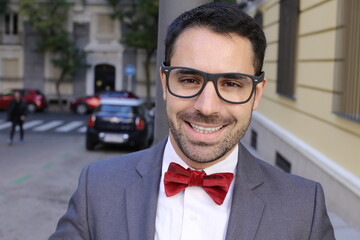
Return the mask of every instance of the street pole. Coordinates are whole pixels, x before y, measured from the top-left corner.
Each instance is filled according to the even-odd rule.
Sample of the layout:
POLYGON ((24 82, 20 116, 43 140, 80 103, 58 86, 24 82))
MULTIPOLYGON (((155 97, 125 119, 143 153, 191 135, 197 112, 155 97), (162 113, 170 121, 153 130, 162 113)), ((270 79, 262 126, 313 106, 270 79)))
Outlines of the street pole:
POLYGON ((129 92, 132 92, 132 75, 127 75, 127 88, 129 92))
MULTIPOLYGON (((183 1, 175 0, 159 0, 159 18, 158 33, 157 56, 157 70, 158 72, 162 61, 164 61, 164 42, 168 26, 174 19, 182 13, 196 7, 206 3, 213 2, 212 0, 181 0, 183 1)), ((154 142, 156 143, 168 134, 168 127, 166 114, 165 103, 163 99, 162 88, 159 73, 157 77, 156 88, 156 99, 155 122, 155 131, 154 142)))

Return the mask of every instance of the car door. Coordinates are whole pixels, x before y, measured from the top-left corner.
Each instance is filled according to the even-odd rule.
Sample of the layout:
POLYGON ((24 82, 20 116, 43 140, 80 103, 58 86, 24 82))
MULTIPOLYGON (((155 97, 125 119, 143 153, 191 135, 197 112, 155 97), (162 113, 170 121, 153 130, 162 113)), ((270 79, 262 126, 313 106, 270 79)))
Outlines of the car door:
POLYGON ((0 93, 0 109, 7 109, 8 106, 11 101, 14 97, 13 96, 13 92, 11 91, 5 91, 7 92, 0 93))

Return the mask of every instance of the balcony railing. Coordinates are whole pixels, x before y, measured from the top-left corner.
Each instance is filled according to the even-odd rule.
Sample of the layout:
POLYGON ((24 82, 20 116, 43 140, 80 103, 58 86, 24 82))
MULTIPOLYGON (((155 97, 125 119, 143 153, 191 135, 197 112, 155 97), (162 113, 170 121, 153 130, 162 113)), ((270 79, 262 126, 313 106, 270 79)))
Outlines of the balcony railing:
POLYGON ((14 34, 8 34, 1 32, 0 33, 0 45, 22 45, 22 33, 14 34))

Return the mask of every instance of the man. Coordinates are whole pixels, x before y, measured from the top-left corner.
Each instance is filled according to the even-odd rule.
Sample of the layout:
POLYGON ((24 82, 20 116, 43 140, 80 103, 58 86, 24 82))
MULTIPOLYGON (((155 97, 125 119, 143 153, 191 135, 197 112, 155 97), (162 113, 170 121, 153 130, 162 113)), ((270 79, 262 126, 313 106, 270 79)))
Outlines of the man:
POLYGON ((14 94, 14 98, 10 103, 7 110, 8 118, 8 119, 12 124, 8 141, 8 145, 12 145, 16 126, 19 126, 20 130, 20 138, 19 143, 24 143, 24 135, 23 124, 25 120, 26 116, 27 108, 26 101, 21 98, 21 94, 19 91, 15 91, 14 94))
POLYGON ((161 68, 161 80, 170 130, 168 138, 147 150, 91 164, 83 170, 77 190, 70 200, 68 212, 60 219, 56 232, 49 239, 187 239, 273 239, 280 240, 303 239, 334 239, 333 229, 327 215, 322 188, 318 183, 287 174, 255 158, 239 142, 249 126, 252 111, 257 108, 265 85, 264 73, 261 72, 266 44, 265 36, 254 20, 241 11, 237 5, 225 3, 211 3, 182 14, 169 27, 166 40, 165 61, 161 68))

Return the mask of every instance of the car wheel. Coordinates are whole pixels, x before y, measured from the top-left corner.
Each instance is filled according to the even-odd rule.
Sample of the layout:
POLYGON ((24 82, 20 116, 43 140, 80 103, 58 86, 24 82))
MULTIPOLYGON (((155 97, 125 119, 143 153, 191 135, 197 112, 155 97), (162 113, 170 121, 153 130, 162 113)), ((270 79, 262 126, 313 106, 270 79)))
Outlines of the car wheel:
POLYGON ((86 149, 90 151, 95 149, 96 143, 97 142, 92 141, 90 137, 86 137, 86 149))
POLYGON ((36 111, 36 107, 35 104, 31 103, 28 103, 27 106, 27 111, 30 113, 34 113, 36 111))
POLYGON ((81 103, 77 105, 76 108, 76 113, 83 115, 87 113, 88 111, 87 105, 83 103, 81 103))

